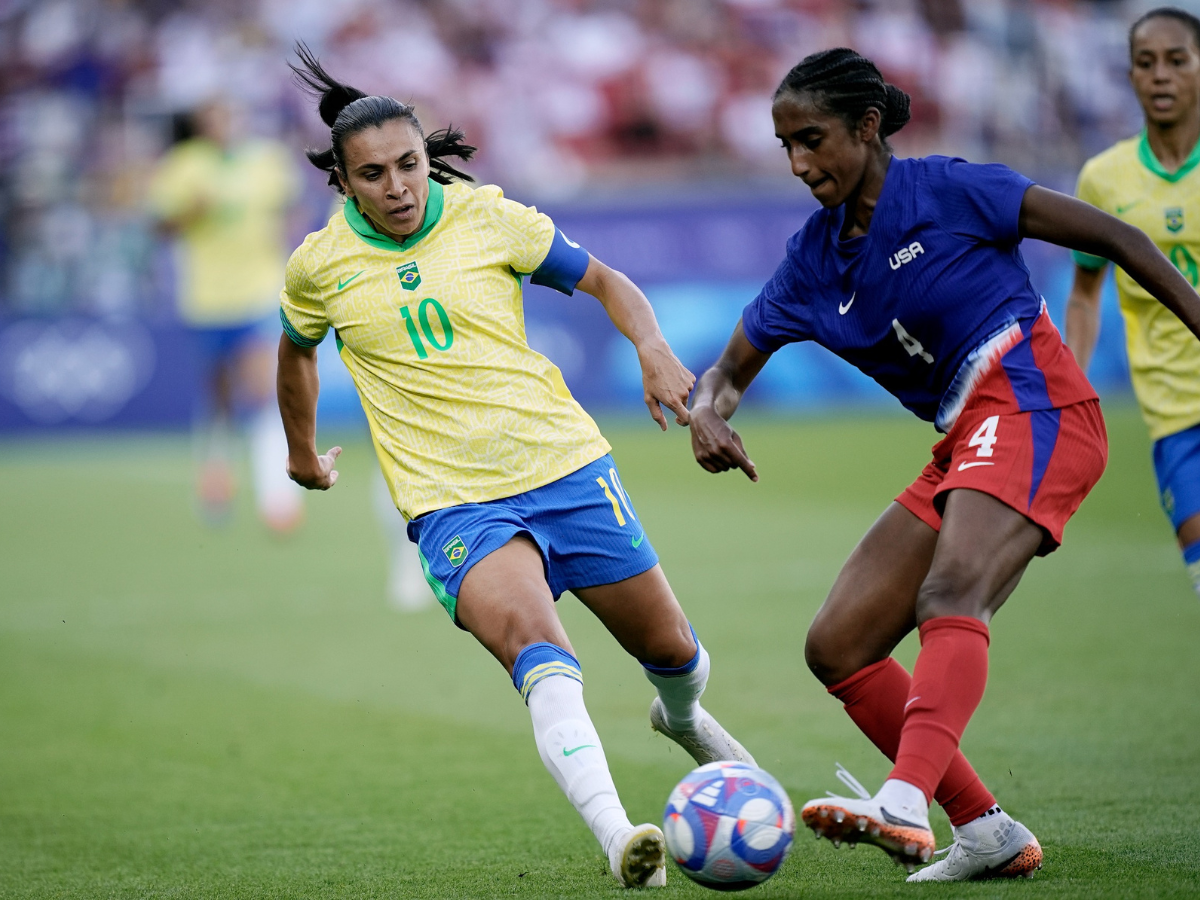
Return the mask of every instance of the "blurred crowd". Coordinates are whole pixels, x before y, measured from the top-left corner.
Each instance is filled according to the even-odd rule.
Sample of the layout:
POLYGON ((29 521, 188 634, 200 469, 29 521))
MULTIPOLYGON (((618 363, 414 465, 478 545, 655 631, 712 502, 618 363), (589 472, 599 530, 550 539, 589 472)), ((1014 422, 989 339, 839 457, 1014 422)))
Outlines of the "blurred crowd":
MULTIPOLYGON (((913 121, 894 141, 900 154, 943 152, 1005 162, 1066 187, 1084 158, 1137 128, 1141 118, 1126 83, 1128 23, 1150 3, 1049 0, 350 0, 0 0, 0 315, 68 311, 169 316, 170 260, 146 210, 145 186, 156 161, 179 133, 180 115, 218 96, 236 104, 241 132, 283 141, 295 151, 328 143, 310 102, 296 87, 285 64, 296 39, 305 41, 334 75, 362 89, 413 101, 428 131, 454 122, 481 148, 473 173, 524 198, 564 199, 595 191, 638 193, 665 186, 787 177, 769 116, 770 94, 786 70, 814 49, 847 44, 877 61, 886 76, 913 96, 913 121)), ((326 216, 331 198, 315 171, 308 171, 308 188, 292 219, 297 239, 326 216)))

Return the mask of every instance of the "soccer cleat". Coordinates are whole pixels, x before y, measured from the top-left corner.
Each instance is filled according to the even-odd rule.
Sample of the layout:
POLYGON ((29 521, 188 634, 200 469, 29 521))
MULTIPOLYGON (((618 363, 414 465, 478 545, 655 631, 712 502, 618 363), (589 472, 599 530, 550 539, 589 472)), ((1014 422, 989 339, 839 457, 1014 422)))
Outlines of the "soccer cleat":
POLYGON ((686 731, 675 731, 666 724, 665 712, 660 698, 655 697, 650 708, 651 729, 671 739, 689 753, 698 764, 703 765, 715 761, 732 760, 756 766, 754 759, 709 713, 701 708, 699 717, 694 727, 686 731))
POLYGON ((660 828, 652 824, 644 824, 634 828, 614 845, 610 860, 611 871, 621 885, 626 888, 643 887, 664 887, 666 883, 666 848, 664 835, 660 828))
POLYGON ((970 840, 963 835, 961 829, 954 828, 956 839, 948 848, 937 853, 945 856, 908 877, 909 882, 985 880, 999 878, 1032 878, 1035 872, 1042 867, 1043 855, 1039 842, 1029 829, 1020 823, 1010 819, 1003 829, 982 839, 970 840))
POLYGON ((881 848, 910 873, 919 865, 932 859, 936 846, 935 838, 926 818, 922 820, 904 818, 906 811, 897 814, 885 808, 867 793, 857 781, 839 763, 837 775, 841 781, 860 795, 858 800, 834 795, 810 801, 801 809, 801 817, 806 826, 813 830, 817 838, 827 838, 837 847, 846 842, 851 848, 860 843, 872 844, 881 848))

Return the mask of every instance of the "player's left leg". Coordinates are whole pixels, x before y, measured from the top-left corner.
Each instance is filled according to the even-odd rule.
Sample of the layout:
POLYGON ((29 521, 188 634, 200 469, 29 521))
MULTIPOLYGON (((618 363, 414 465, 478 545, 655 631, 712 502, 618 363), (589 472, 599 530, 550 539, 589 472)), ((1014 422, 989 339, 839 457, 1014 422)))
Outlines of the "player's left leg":
POLYGON ((235 489, 232 461, 233 371, 227 348, 229 329, 194 327, 188 330, 199 383, 192 413, 193 447, 197 468, 195 488, 198 512, 209 525, 223 525, 230 518, 235 489))
MULTIPOLYGON (((287 443, 278 408, 270 401, 274 395, 275 353, 271 345, 263 340, 256 326, 246 329, 245 336, 238 344, 234 364, 235 390, 239 399, 247 409, 250 458, 257 509, 260 519, 272 530, 281 534, 294 530, 302 522, 304 510, 303 489, 289 479, 286 471, 287 443)), ((277 323, 272 321, 273 328, 277 333, 277 323)))
POLYGON ((628 653, 641 662, 647 677, 659 693, 651 705, 650 716, 653 729, 678 742, 699 764, 732 759, 754 764, 753 757, 698 703, 709 678, 710 664, 708 653, 696 637, 660 566, 656 564, 646 571, 614 583, 575 589, 574 593, 601 621, 628 653))
POLYGON ((374 508, 388 547, 389 569, 386 591, 388 600, 392 607, 403 612, 417 612, 436 606, 437 602, 425 578, 417 545, 408 538, 406 520, 397 510, 386 482, 378 468, 373 475, 372 498, 374 508))

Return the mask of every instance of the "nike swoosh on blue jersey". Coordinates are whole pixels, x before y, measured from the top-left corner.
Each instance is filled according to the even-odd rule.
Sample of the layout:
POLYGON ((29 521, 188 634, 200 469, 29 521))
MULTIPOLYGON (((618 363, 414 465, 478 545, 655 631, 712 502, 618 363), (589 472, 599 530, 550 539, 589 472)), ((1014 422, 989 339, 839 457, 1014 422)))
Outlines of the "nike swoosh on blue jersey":
POLYGON ((844 315, 848 312, 854 301, 857 293, 855 291, 848 302, 843 306, 840 302, 838 308, 839 314, 844 315))

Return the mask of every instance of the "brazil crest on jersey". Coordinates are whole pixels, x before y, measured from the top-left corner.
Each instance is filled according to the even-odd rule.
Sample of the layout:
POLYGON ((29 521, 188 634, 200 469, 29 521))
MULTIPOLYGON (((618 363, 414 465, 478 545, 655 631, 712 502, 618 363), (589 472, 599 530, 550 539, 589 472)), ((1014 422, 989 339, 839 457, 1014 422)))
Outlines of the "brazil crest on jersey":
MULTIPOLYGON (((1200 284, 1200 142, 1177 172, 1168 173, 1156 158, 1144 133, 1120 142, 1087 162, 1080 173, 1077 197, 1145 232, 1195 288, 1200 284)), ((1152 438, 1156 440, 1200 423, 1200 343, 1175 314, 1161 304, 1119 267, 1116 272, 1117 291, 1124 320, 1132 382, 1152 438)), ((1077 252, 1073 254, 1077 265, 1094 270, 1103 268, 1108 260, 1077 252)))
POLYGON ((286 333, 298 345, 313 346, 334 328, 340 354, 356 384, 382 468, 397 507, 408 518, 449 506, 513 496, 554 481, 602 457, 610 449, 593 421, 572 398, 557 367, 527 345, 523 316, 522 275, 570 294, 588 266, 588 252, 568 241, 545 214, 506 199, 495 186, 441 185, 431 180, 425 218, 420 230, 400 243, 377 232, 351 199, 320 232, 310 234, 288 263, 280 313, 286 333))
POLYGON ((1018 245, 1020 207, 1031 180, 1001 165, 974 165, 959 159, 935 156, 915 159, 892 159, 867 233, 843 241, 840 237, 845 207, 818 210, 788 242, 786 258, 755 300, 744 309, 742 321, 747 340, 768 354, 791 342, 810 340, 819 343, 873 378, 909 409, 944 432, 950 429, 979 378, 1001 356, 1023 411, 1054 408, 1096 396, 1074 362, 1047 381, 1044 367, 1050 360, 1036 360, 1030 338, 1043 304, 1032 285, 1018 245))

